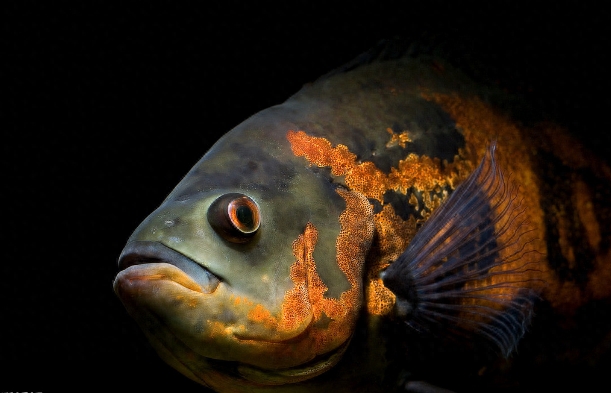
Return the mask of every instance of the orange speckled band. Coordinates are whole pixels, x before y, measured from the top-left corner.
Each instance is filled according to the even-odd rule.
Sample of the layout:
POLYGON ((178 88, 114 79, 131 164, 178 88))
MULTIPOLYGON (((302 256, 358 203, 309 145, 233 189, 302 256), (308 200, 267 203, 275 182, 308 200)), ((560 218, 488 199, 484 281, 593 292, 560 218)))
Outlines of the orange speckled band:
POLYGON ((324 353, 344 343, 351 335, 362 301, 361 276, 366 254, 373 235, 372 214, 372 207, 365 198, 358 194, 338 189, 338 193, 346 200, 346 208, 339 218, 342 227, 336 243, 336 259, 340 269, 346 276, 350 284, 350 289, 342 293, 338 299, 324 297, 328 288, 317 273, 313 253, 316 244, 318 232, 312 223, 307 224, 303 234, 298 237, 292 245, 296 261, 291 267, 290 276, 295 285, 286 295, 283 303, 282 312, 283 318, 279 328, 290 329, 312 314, 313 321, 310 335, 312 339, 312 347, 315 353, 324 353))
MULTIPOLYGON (((386 174, 369 161, 358 163, 355 156, 345 145, 339 144, 334 148, 326 138, 308 136, 304 131, 288 131, 287 138, 291 144, 292 151, 297 156, 304 156, 309 163, 321 167, 331 167, 331 173, 336 176, 345 176, 346 185, 352 190, 362 193, 368 198, 372 198, 382 202, 384 193, 389 190, 406 193, 410 186, 422 191, 432 191, 438 186, 448 184, 453 187, 456 180, 461 181, 473 170, 473 166, 461 161, 448 164, 442 171, 439 159, 409 154, 399 162, 398 168, 391 168, 390 173, 386 174)), ((408 140, 392 134, 391 143, 408 140)))
MULTIPOLYGON (((405 194, 411 188, 421 191, 432 191, 446 185, 453 187, 467 176, 473 169, 471 162, 457 159, 452 163, 447 163, 442 170, 440 159, 409 154, 386 174, 370 162, 358 162, 354 153, 350 152, 345 145, 339 144, 334 148, 326 138, 309 136, 303 131, 287 131, 287 137, 296 156, 303 156, 312 166, 329 167, 334 176, 345 176, 345 182, 349 189, 369 198, 378 200, 383 206, 382 211, 374 215, 374 223, 377 235, 376 242, 372 248, 367 263, 365 293, 368 312, 377 315, 387 314, 394 304, 395 297, 382 283, 378 274, 404 251, 416 231, 416 220, 412 217, 405 221, 397 215, 390 204, 384 204, 383 196, 386 191, 391 190, 405 194)), ((391 147, 397 144, 404 144, 410 141, 407 130, 398 135, 387 129, 391 137, 386 147, 391 147)), ((425 205, 433 211, 442 201, 436 196, 432 198, 425 192, 423 196, 425 205)), ((418 201, 409 201, 416 206, 418 201)))

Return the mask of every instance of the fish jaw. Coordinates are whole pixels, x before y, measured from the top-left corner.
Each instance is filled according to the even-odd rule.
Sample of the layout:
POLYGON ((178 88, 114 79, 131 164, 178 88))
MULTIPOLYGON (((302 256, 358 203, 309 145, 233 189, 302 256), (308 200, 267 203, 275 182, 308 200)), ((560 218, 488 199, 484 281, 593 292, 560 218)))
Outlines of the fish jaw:
POLYGON ((190 266, 187 258, 159 243, 149 242, 131 242, 125 249, 119 263, 122 269, 113 282, 114 290, 128 312, 140 326, 155 349, 166 362, 192 379, 208 386, 214 386, 221 381, 241 386, 286 384, 301 381, 320 374, 336 364, 348 342, 323 354, 313 352, 313 317, 311 313, 289 327, 282 323, 282 317, 241 295, 225 282, 193 261, 190 266), (218 370, 222 369, 230 369, 235 371, 226 373, 218 370), (193 273, 196 268, 203 270, 199 274, 193 273))
POLYGON ((216 359, 244 362, 259 367, 273 367, 297 365, 312 360, 300 350, 290 350, 295 347, 293 342, 308 329, 311 319, 311 315, 289 329, 280 328, 273 313, 260 304, 245 297, 202 267, 193 262, 191 267, 186 262, 187 258, 161 244, 155 245, 142 242, 127 248, 120 260, 120 266, 126 266, 118 274, 114 282, 114 290, 129 312, 146 331, 153 324, 161 324, 200 355, 216 359), (150 253, 139 257, 141 262, 129 265, 138 259, 132 250, 137 248, 147 250, 156 249, 167 258, 172 253, 176 256, 173 261, 159 257, 152 264, 150 253), (204 272, 197 275, 192 272, 197 268, 204 272), (291 340, 291 345, 282 343, 291 340), (149 320, 152 314, 155 320, 149 320), (191 270, 189 275, 184 270, 191 270), (277 352, 287 355, 279 356, 277 352), (201 278, 206 275, 212 278, 201 278))

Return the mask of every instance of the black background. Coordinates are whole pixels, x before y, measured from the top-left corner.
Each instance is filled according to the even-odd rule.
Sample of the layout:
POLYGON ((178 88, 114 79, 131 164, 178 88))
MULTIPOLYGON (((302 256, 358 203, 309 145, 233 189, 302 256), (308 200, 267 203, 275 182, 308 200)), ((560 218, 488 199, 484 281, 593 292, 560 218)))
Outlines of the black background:
POLYGON ((287 2, 265 5, 254 2, 218 2, 196 7, 171 3, 130 5, 108 2, 63 5, 22 1, 3 3, 0 12, 0 98, 0 125, 2 132, 2 257, 0 261, 0 390, 5 391, 79 391, 92 389, 202 391, 199 386, 178 374, 159 360, 111 290, 118 256, 131 231, 155 208, 219 136, 255 112, 285 100, 307 82, 344 63, 375 44, 379 39, 396 35, 413 36, 426 33, 465 50, 465 58, 491 65, 491 76, 512 89, 528 92, 555 113, 596 151, 609 158, 609 92, 605 12, 582 2, 558 2, 549 8, 521 2, 393 2, 350 2, 342 7, 313 2, 287 2))

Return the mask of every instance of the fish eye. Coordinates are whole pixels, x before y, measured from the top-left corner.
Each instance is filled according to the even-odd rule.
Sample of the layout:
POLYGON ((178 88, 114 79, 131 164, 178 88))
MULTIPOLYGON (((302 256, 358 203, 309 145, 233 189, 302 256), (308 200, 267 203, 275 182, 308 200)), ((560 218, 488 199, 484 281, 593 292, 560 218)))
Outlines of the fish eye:
POLYGON ((228 193, 217 198, 211 205, 208 210, 207 217, 210 224, 216 232, 226 240, 236 243, 243 243, 249 241, 255 234, 260 226, 260 212, 257 203, 251 198, 243 194, 237 193, 228 193))

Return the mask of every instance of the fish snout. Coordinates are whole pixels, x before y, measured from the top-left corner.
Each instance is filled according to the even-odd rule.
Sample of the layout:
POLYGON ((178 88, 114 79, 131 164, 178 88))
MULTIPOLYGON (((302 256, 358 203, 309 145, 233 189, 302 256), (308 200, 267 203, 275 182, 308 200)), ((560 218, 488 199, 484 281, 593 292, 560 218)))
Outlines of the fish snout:
POLYGON ((118 260, 118 267, 122 271, 131 266, 143 264, 166 263, 175 266, 186 274, 199 285, 204 293, 213 293, 221 282, 221 279, 207 269, 190 258, 157 241, 133 241, 128 243, 122 252, 118 260))

